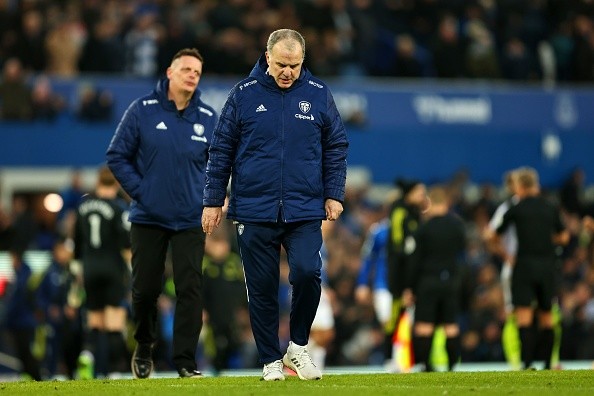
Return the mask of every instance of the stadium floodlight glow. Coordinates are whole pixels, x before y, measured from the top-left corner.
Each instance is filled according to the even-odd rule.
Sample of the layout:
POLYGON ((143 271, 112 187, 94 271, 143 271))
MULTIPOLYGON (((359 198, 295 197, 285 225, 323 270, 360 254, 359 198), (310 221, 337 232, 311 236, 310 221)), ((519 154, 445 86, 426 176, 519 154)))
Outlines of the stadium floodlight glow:
POLYGON ((63 205, 63 201, 62 197, 58 194, 54 193, 50 193, 45 196, 43 201, 44 207, 46 210, 52 213, 56 213, 60 211, 62 209, 63 205))

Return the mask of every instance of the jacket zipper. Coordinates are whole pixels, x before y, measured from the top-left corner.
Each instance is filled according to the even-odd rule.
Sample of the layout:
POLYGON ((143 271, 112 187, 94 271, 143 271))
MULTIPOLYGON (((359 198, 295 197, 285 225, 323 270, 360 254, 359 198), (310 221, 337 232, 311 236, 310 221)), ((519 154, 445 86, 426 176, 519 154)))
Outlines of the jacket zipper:
POLYGON ((281 195, 280 197, 279 206, 280 216, 283 222, 286 222, 285 215, 284 217, 283 200, 284 193, 283 188, 283 182, 284 160, 284 134, 285 130, 284 125, 284 105, 285 93, 281 91, 281 154, 280 163, 281 161, 280 168, 280 191, 281 195))
MULTIPOLYGON (((176 110, 176 120, 177 124, 183 123, 184 119, 182 115, 176 110)), ((179 179, 182 172, 181 169, 182 168, 178 163, 177 170, 177 178, 179 179)), ((179 223, 175 223, 174 226, 174 230, 178 232, 179 227, 179 223)), ((176 125, 176 130, 179 129, 183 129, 176 125)), ((178 136, 174 136, 175 139, 178 136)), ((179 199, 179 195, 177 198, 179 199)), ((173 134, 169 135, 172 136, 173 134)))

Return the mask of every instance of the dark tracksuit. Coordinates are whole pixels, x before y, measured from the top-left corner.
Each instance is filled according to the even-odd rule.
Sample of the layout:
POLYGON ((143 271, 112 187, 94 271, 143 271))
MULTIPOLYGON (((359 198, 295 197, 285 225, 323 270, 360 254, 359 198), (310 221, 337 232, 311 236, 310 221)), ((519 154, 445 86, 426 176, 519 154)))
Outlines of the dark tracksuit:
POLYGON ((30 267, 23 260, 15 269, 14 283, 11 286, 10 291, 7 297, 4 323, 6 328, 13 337, 14 345, 17 356, 22 361, 22 371, 30 376, 37 381, 41 381, 40 366, 36 358, 32 355, 31 347, 34 337, 35 329, 38 323, 35 317, 35 304, 34 297, 29 289, 28 283, 32 273, 30 267))
MULTIPOLYGON (((128 267, 122 255, 122 251, 130 248, 129 225, 127 221, 127 206, 124 201, 117 198, 113 199, 101 198, 92 193, 84 197, 76 210, 75 237, 75 252, 74 256, 82 262, 85 294, 85 308, 90 311, 103 311, 107 306, 120 307, 125 304, 125 299, 129 289, 129 272, 128 267)), ((108 331, 94 327, 86 326, 84 349, 93 353, 95 375, 106 374, 112 371, 118 371, 123 356, 122 352, 125 348, 125 341, 121 331, 108 331)))
POLYGON ((106 306, 121 306, 128 290, 128 269, 121 252, 130 247, 129 227, 125 218, 127 214, 124 204, 121 200, 100 198, 93 194, 84 197, 81 203, 77 208, 77 217, 75 225, 75 258, 81 260, 83 265, 84 283, 86 294, 86 308, 93 311, 103 310, 106 306))
POLYGON ((299 345, 307 345, 310 330, 319 302, 321 261, 319 252, 322 241, 320 226, 325 216, 325 198, 343 202, 346 174, 347 136, 332 96, 325 83, 313 77, 306 68, 302 68, 300 76, 289 89, 280 89, 268 74, 266 60, 262 55, 248 78, 237 84, 231 91, 214 134, 210 150, 203 206, 223 206, 227 185, 232 172, 231 192, 227 217, 236 221, 239 247, 245 272, 252 328, 262 363, 269 363, 282 358, 278 339, 279 313, 278 299, 280 250, 282 245, 287 252, 290 269, 289 279, 293 286, 292 305, 290 320, 291 341, 299 345))
POLYGON ((237 318, 239 314, 247 305, 244 280, 244 275, 240 256, 230 251, 226 258, 217 260, 207 255, 203 259, 204 285, 204 308, 208 315, 208 321, 212 331, 212 337, 214 342, 215 352, 212 363, 216 371, 231 368, 230 361, 240 350, 241 342, 241 333, 240 324, 237 318))
POLYGON ((405 249, 407 239, 411 237, 418 227, 420 219, 419 209, 414 206, 406 204, 403 200, 398 200, 391 206, 389 217, 389 236, 387 242, 387 267, 388 287, 394 299, 399 299, 405 287, 408 270, 409 251, 408 254, 405 249))
MULTIPOLYGON (((457 317, 459 313, 461 286, 460 266, 465 253, 466 241, 464 224, 460 218, 451 214, 436 216, 423 223, 414 234, 415 247, 410 260, 406 284, 413 292, 416 300, 415 311, 415 321, 436 324, 452 324, 457 323, 457 317)), ((413 338, 413 346, 416 359, 425 364, 427 370, 430 371, 429 357, 433 337, 419 336, 415 334, 413 338)), ((459 337, 447 337, 446 346, 450 370, 459 359, 459 337)))
MULTIPOLYGON (((510 225, 515 224, 518 242, 518 247, 515 264, 513 268, 511 289, 513 305, 517 307, 530 307, 535 299, 540 310, 550 311, 552 307, 552 301, 555 295, 556 257, 553 235, 559 233, 564 229, 558 209, 546 201, 543 197, 536 196, 521 199, 519 203, 511 208, 505 213, 502 223, 496 230, 498 234, 502 234, 510 225)), ((535 343, 536 337, 533 333, 533 327, 519 327, 522 357, 526 369, 531 365, 535 351, 535 343)), ((550 357, 552 352, 554 336, 553 329, 540 329, 541 349, 544 355, 550 357)), ((550 359, 545 359, 545 368, 550 367, 550 359)))
POLYGON ((68 377, 72 379, 76 365, 76 359, 80 350, 80 331, 78 313, 75 318, 68 318, 65 314, 65 309, 68 305, 68 294, 74 280, 74 276, 70 271, 67 264, 60 263, 54 259, 46 271, 36 291, 37 304, 39 309, 43 312, 46 323, 52 330, 47 336, 46 340, 47 344, 46 355, 44 361, 48 372, 48 376, 52 377, 56 374, 60 360, 64 361, 68 377), (59 312, 57 316, 52 315, 51 312, 59 312), (70 349, 75 349, 77 353, 71 353, 70 349))
POLYGON ((464 256, 466 243, 464 224, 456 215, 446 214, 448 215, 433 217, 421 225, 414 235, 415 243, 415 250, 411 256, 409 270, 407 276, 407 287, 411 289, 416 297, 415 321, 437 324, 445 324, 456 323, 459 309, 461 284, 459 267, 464 256))
POLYGON ((554 295, 554 285, 555 275, 554 271, 556 258, 555 247, 553 243, 553 235, 560 232, 564 229, 558 210, 541 197, 529 197, 523 199, 516 205, 512 207, 505 213, 502 223, 497 229, 497 233, 501 235, 512 223, 516 227, 518 247, 512 278, 512 301, 515 306, 531 306, 533 299, 537 300, 539 308, 546 311, 551 310, 552 302, 554 295))
POLYGON ((176 306, 174 320, 173 351, 173 361, 179 371, 182 367, 190 371, 196 369, 195 353, 202 324, 202 263, 205 237, 201 224, 203 190, 208 149, 217 117, 213 109, 201 101, 199 89, 194 93, 187 108, 181 114, 176 108, 175 104, 167 98, 169 80, 165 79, 159 82, 156 89, 150 94, 135 100, 129 107, 118 126, 107 152, 107 164, 124 189, 133 199, 130 209, 132 260, 132 292, 134 315, 136 325, 135 338, 138 343, 147 344, 156 342, 157 299, 162 289, 166 250, 171 247, 174 282, 176 290, 176 306))
POLYGON ((419 225, 420 217, 420 212, 418 208, 412 205, 407 204, 403 199, 399 199, 391 205, 389 216, 389 225, 387 242, 386 247, 386 272, 388 289, 391 293, 393 298, 392 315, 390 322, 385 326, 384 353, 386 359, 391 359, 392 355, 394 333, 401 315, 404 311, 401 299, 402 293, 405 288, 409 257, 410 252, 406 252, 406 245, 419 225))

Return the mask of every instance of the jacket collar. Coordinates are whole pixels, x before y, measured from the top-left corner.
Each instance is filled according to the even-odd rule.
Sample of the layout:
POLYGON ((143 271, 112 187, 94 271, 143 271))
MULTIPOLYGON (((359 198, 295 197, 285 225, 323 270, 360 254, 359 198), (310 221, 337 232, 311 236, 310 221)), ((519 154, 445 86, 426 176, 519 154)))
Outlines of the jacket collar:
POLYGON ((249 76, 254 78, 260 83, 270 89, 282 91, 287 92, 292 90, 300 86, 305 83, 307 79, 311 78, 311 74, 307 68, 303 64, 299 78, 289 88, 285 89, 281 89, 276 83, 273 77, 268 74, 268 66, 265 54, 262 54, 254 66, 249 76))
MULTIPOLYGON (((158 81, 154 92, 163 108, 169 111, 178 112, 174 102, 170 100, 167 95, 168 90, 169 86, 169 78, 163 78, 158 81)), ((184 117, 198 110, 200 99, 201 91, 197 88, 191 98, 188 106, 184 112, 184 117)))

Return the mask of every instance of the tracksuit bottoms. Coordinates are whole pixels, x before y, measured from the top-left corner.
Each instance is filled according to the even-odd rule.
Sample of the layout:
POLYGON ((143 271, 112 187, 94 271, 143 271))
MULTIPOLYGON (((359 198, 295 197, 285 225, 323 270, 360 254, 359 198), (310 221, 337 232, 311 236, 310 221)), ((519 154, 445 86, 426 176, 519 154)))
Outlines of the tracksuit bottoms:
POLYGON ((281 359, 284 354, 280 349, 279 340, 279 299, 280 261, 281 246, 285 248, 289 266, 289 281, 292 286, 290 321, 290 339, 298 345, 307 345, 310 331, 319 303, 321 291, 321 262, 320 250, 322 243, 321 220, 309 220, 289 223, 237 223, 236 228, 241 257, 245 275, 251 324, 252 330, 258 350, 260 363, 265 364, 281 359))

